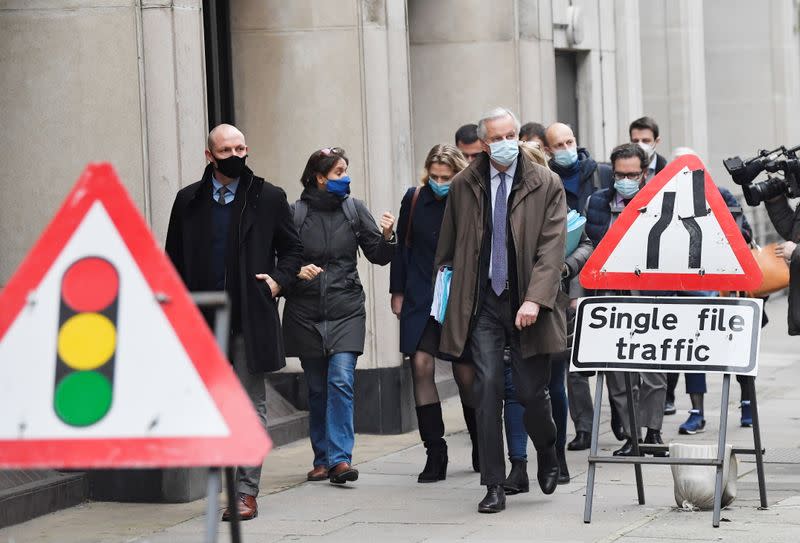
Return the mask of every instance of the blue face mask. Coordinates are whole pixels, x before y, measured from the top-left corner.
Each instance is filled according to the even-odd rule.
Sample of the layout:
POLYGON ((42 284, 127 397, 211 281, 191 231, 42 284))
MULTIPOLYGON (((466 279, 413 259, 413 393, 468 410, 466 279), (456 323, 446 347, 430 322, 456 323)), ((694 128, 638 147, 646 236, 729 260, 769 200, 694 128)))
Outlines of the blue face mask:
POLYGON ((446 197, 449 191, 450 186, 450 182, 440 184, 429 177, 428 184, 431 189, 436 197, 441 198, 446 197))
POLYGON ((556 164, 562 167, 567 168, 571 167, 577 162, 578 158, 577 147, 572 147, 562 150, 558 150, 553 153, 553 159, 556 164))
POLYGON ((491 143, 489 145, 491 159, 502 166, 508 166, 512 164, 519 154, 519 140, 509 140, 505 139, 500 141, 491 143))
POLYGON ((328 179, 326 185, 327 191, 336 195, 342 197, 350 193, 350 183, 351 181, 349 176, 345 176, 339 179, 328 179))
POLYGON ((640 188, 640 182, 637 180, 621 179, 623 180, 615 180, 614 184, 614 188, 617 193, 624 199, 630 199, 634 197, 638 192, 640 188))

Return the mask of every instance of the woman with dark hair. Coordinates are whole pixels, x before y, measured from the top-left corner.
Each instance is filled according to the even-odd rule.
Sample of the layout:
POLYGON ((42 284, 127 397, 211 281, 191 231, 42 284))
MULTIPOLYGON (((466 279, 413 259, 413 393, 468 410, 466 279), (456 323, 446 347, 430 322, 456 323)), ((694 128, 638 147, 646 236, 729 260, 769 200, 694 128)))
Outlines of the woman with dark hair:
POLYGON ((359 248, 370 262, 384 266, 391 261, 395 250, 394 216, 387 211, 381 218, 379 228, 363 202, 350 197, 350 179, 347 173, 349 161, 341 148, 326 148, 314 152, 309 158, 301 179, 304 189, 293 210, 294 221, 304 246, 303 265, 298 275, 299 280, 286 295, 283 317, 283 327, 286 355, 300 358, 308 386, 310 438, 314 455, 313 468, 306 477, 312 481, 328 479, 333 483, 341 484, 358 479, 358 471, 352 467, 352 451, 354 443, 353 414, 353 383, 357 357, 363 353, 365 338, 365 296, 357 269, 357 253, 359 248))
MULTIPOLYGON (((434 145, 427 156, 420 185, 407 191, 401 203, 398 227, 400 236, 395 257, 392 262, 390 287, 392 311, 400 318, 400 351, 410 356, 419 433, 427 452, 427 463, 418 477, 419 484, 445 480, 448 460, 440 400, 434 378, 435 360, 438 350, 438 329, 435 321, 429 318, 433 297, 434 257, 451 179, 468 165, 462 154, 455 146, 444 144, 434 145)), ((477 466, 477 453, 474 409, 468 399, 475 373, 471 364, 454 360, 453 373, 459 388, 465 420, 473 442, 473 468, 477 466)))

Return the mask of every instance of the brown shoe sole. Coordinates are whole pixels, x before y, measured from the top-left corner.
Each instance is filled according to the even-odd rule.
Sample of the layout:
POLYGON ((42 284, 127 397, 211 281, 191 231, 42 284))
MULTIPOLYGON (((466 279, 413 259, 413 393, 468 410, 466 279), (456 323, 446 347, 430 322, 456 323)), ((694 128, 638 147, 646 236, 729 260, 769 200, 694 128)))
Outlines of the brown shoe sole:
POLYGON ((358 480, 359 474, 357 470, 351 468, 351 469, 342 472, 335 475, 331 475, 329 479, 332 484, 344 484, 347 482, 352 482, 358 480))

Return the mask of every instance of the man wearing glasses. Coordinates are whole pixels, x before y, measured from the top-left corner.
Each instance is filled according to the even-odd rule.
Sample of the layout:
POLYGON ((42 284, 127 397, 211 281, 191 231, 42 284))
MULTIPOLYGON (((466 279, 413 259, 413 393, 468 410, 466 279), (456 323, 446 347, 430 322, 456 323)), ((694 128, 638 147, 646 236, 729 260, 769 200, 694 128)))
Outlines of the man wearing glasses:
MULTIPOLYGON (((612 187, 598 191, 589 197, 586 210, 587 222, 585 228, 588 236, 596 246, 625 207, 645 184, 649 162, 647 154, 638 144, 629 143, 620 145, 613 149, 610 159, 613 171, 614 183, 612 187)), ((642 373, 632 375, 634 404, 633 409, 637 409, 637 420, 640 425, 646 427, 647 431, 644 444, 662 444, 661 432, 666 394, 666 373, 642 373)), ((612 405, 616 408, 621 417, 626 439, 624 445, 613 453, 615 455, 628 456, 633 454, 633 439, 639 439, 639 429, 630 429, 624 374, 619 372, 608 372, 607 377, 612 405)), ((655 453, 662 456, 667 453, 655 453)))

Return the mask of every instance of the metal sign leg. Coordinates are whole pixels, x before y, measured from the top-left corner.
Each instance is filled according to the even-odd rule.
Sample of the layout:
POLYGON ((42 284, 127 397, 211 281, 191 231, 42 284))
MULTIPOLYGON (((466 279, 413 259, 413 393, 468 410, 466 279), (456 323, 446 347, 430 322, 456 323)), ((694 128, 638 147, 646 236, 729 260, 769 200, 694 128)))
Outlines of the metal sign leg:
POLYGON ((207 495, 206 532, 206 543, 216 543, 218 531, 218 500, 221 487, 221 474, 219 468, 213 467, 209 469, 207 489, 207 495))
POLYGON ((765 480, 761 439, 755 382, 755 377, 747 377, 745 386, 749 387, 753 424, 753 433, 757 472, 758 479, 761 508, 764 509, 768 508, 765 480))
POLYGON ((237 495, 235 487, 235 474, 236 468, 226 466, 225 471, 228 506, 230 509, 230 517, 231 539, 231 543, 241 543, 240 524, 240 519, 238 510, 237 495))
POLYGON ((724 374, 722 392, 719 435, 716 472, 714 504, 712 524, 715 528, 719 527, 720 522, 724 467, 728 411, 730 380, 730 374, 724 374))
POLYGON ((584 517, 584 523, 590 523, 592 511, 596 464, 592 459, 597 455, 600 419, 602 404, 604 372, 597 372, 597 376, 591 440, 590 451, 590 457, 587 476, 586 495, 584 517))
MULTIPOLYGON (((641 456, 638 440, 639 440, 639 430, 636 413, 638 405, 634 403, 631 379, 631 374, 625 371, 625 380, 630 430, 632 435, 628 437, 632 440, 633 448, 633 452, 634 456, 641 456)), ((634 464, 638 501, 640 505, 645 504, 645 498, 643 484, 642 469, 640 464, 634 464)))

